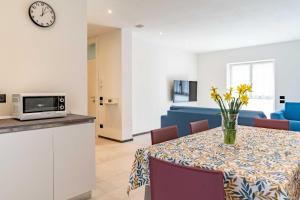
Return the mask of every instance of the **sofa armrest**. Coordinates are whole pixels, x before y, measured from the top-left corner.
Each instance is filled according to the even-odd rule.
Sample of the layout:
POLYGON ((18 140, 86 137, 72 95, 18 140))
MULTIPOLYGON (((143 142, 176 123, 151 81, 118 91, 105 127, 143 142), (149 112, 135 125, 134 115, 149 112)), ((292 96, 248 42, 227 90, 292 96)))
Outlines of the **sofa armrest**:
POLYGON ((282 120, 286 120, 286 118, 284 116, 284 110, 280 110, 282 111, 276 111, 278 112, 271 113, 271 119, 282 120))

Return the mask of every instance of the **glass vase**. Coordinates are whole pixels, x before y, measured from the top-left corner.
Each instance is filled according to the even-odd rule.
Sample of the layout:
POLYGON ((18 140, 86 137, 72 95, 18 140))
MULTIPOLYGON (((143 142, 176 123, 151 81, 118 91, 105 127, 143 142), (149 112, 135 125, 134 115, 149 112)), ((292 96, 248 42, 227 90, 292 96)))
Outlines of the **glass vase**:
POLYGON ((236 140, 236 136, 238 124, 238 114, 232 114, 224 113, 226 114, 222 114, 222 128, 224 136, 224 144, 233 145, 234 145, 236 140))

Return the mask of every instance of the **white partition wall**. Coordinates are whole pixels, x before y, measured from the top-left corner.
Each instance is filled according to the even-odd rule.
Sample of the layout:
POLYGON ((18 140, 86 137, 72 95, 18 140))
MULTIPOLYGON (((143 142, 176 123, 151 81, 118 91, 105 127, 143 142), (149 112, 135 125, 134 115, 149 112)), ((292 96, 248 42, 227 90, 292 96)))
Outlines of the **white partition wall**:
POLYGON ((87 110, 87 103, 86 99, 87 89, 87 79, 86 64, 87 66, 86 29, 86 6, 87 2, 84 0, 51 0, 47 1, 55 11, 57 19, 54 25, 49 28, 41 28, 32 23, 28 15, 28 8, 34 0, 11 0, 7 1, 1 1, 0 12, 2 17, 0 18, 1 30, 0 45, 1 43, 0 53, 1 57, 0 62, 1 75, 0 84, 0 91, 7 94, 7 104, 0 104, 0 116, 6 116, 11 115, 12 104, 11 103, 11 93, 30 92, 34 93, 41 92, 63 92, 67 94, 67 109, 73 113, 80 114, 86 114, 87 110))

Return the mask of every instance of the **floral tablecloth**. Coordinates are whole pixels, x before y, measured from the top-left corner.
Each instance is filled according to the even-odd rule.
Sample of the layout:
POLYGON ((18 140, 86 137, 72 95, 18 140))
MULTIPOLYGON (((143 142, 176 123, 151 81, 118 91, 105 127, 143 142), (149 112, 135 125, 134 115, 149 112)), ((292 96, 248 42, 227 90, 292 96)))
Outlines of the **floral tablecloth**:
POLYGON ((207 169, 220 170, 224 172, 224 187, 226 199, 245 199, 249 200, 254 199, 298 200, 300 196, 300 133, 295 132, 249 127, 240 126, 238 130, 237 140, 237 144, 233 147, 223 145, 223 134, 220 128, 212 129, 207 131, 173 140, 137 150, 129 180, 128 192, 144 185, 150 185, 148 164, 150 155, 151 156, 170 162, 186 166, 192 166, 207 169))

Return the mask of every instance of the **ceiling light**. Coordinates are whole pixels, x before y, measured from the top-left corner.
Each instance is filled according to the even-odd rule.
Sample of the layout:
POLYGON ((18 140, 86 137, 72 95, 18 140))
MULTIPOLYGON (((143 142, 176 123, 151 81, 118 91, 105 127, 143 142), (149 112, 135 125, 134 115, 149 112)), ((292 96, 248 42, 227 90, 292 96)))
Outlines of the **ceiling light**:
POLYGON ((143 28, 145 26, 142 24, 138 24, 134 26, 137 28, 143 28))
POLYGON ((108 14, 112 14, 112 10, 110 9, 107 10, 108 14))
POLYGON ((161 32, 158 33, 161 35, 163 35, 163 33, 161 32))

